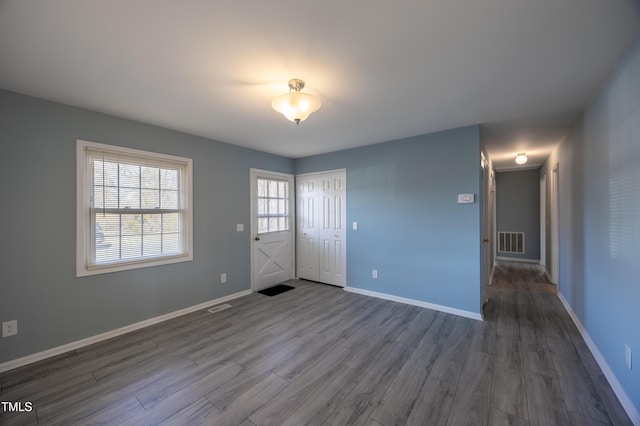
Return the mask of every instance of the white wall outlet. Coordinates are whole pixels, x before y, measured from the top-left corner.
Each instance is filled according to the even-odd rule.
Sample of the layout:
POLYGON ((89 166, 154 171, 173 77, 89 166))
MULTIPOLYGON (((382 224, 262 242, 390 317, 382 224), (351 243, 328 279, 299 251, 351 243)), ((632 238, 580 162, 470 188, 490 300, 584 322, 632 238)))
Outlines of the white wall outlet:
POLYGON ((222 273, 220 277, 220 282, 222 283, 226 283, 227 281, 227 275, 226 273, 222 273))
POLYGON ((377 279, 378 277, 378 270, 374 269, 372 271, 372 277, 373 279, 377 279))
POLYGON ((18 331, 17 320, 13 320, 11 321, 3 322, 2 325, 2 336, 3 338, 8 337, 15 335, 17 335, 18 331))
POLYGON ((626 365, 628 369, 632 369, 632 353, 631 348, 627 345, 625 345, 625 359, 626 365))
POLYGON ((352 229, 354 230, 358 230, 358 222, 356 221, 355 220, 352 224, 352 229))
POLYGON ((244 225, 242 224, 237 224, 236 227, 237 232, 243 232, 244 230, 244 225))

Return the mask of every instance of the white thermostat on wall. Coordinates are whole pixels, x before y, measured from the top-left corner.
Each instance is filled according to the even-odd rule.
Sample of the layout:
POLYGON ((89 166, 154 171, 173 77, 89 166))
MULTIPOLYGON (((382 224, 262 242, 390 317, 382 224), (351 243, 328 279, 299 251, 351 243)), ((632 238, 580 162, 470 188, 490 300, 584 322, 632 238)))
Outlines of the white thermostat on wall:
POLYGON ((470 203, 474 203, 475 199, 475 198, 474 194, 458 194, 458 203, 463 204, 470 203))

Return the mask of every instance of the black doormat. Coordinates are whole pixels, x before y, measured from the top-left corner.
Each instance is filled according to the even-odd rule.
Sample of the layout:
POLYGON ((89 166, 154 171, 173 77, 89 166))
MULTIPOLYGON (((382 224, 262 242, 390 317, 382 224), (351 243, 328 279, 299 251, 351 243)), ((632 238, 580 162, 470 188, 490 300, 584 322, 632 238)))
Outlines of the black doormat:
POLYGON ((281 284, 257 292, 259 293, 268 296, 275 296, 290 290, 294 289, 294 287, 289 286, 281 284))

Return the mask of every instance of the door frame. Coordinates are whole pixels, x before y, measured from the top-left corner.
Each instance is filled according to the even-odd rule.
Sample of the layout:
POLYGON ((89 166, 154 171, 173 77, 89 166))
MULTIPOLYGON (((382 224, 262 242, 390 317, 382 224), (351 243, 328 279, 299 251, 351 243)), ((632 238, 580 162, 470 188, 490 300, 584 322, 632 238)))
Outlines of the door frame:
POLYGON ((550 199, 551 205, 550 217, 551 227, 551 253, 550 264, 551 282, 554 284, 559 285, 559 164, 558 163, 552 168, 551 179, 551 195, 550 199))
POLYGON ((546 266, 546 224, 547 218, 546 207, 547 187, 546 189, 547 179, 546 174, 541 177, 540 182, 540 257, 539 264, 542 266, 546 266))
POLYGON ((491 226, 490 238, 491 240, 491 258, 490 263, 491 271, 489 281, 489 285, 492 285, 492 281, 495 269, 495 263, 497 256, 497 200, 495 174, 495 168, 494 170, 491 162, 490 164, 491 175, 490 182, 490 189, 489 189, 491 200, 491 210, 490 214, 491 226))
POLYGON ((296 275, 296 265, 295 261, 296 253, 295 239, 296 231, 296 215, 295 182, 294 174, 290 174, 254 168, 250 168, 250 231, 249 240, 251 253, 250 260, 251 291, 256 293, 256 272, 255 267, 257 263, 254 258, 255 254, 254 246, 254 237, 258 234, 257 223, 255 219, 257 216, 255 199, 257 197, 255 181, 258 177, 281 179, 289 181, 289 226, 292 268, 292 275, 290 279, 295 279, 296 275))
POLYGON ((489 164, 483 151, 480 151, 480 198, 479 202, 480 218, 480 271, 481 279, 480 283, 481 287, 480 313, 484 319, 484 306, 488 299, 487 294, 487 288, 489 284, 490 276, 491 272, 490 267, 490 251, 491 247, 490 243, 491 239, 489 216, 489 176, 490 172, 489 168, 489 164))

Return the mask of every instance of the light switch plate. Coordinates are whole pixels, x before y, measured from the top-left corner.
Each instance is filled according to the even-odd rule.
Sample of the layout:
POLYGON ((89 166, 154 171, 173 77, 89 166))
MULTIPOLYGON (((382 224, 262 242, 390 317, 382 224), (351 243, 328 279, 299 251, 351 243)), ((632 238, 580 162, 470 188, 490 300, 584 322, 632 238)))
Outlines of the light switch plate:
POLYGON ((355 220, 352 224, 352 229, 354 230, 358 230, 358 222, 356 221, 355 220))
POLYGON ((475 194, 458 194, 458 203, 462 204, 469 203, 474 203, 475 201, 475 194))
POLYGON ((243 232, 244 230, 244 225, 242 224, 237 224, 237 232, 243 232))

